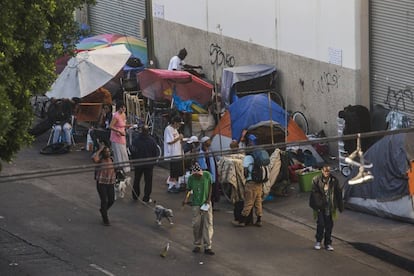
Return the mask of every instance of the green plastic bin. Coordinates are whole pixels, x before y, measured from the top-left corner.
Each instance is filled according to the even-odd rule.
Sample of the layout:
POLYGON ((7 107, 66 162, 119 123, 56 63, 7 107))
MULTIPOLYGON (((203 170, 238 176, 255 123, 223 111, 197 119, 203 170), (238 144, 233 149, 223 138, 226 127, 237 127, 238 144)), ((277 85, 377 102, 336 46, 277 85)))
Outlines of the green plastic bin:
POLYGON ((301 192, 310 192, 312 189, 312 180, 315 176, 320 175, 321 175, 321 171, 319 170, 314 171, 305 173, 299 173, 298 175, 298 179, 299 187, 301 192))

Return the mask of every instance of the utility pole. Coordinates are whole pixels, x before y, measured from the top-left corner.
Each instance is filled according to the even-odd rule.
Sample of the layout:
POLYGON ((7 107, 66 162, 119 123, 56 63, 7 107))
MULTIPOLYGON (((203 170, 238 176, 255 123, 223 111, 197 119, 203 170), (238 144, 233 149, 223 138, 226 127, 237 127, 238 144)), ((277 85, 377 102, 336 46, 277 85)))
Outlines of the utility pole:
POLYGON ((152 0, 146 0, 146 22, 145 27, 147 43, 148 63, 148 67, 151 68, 155 68, 157 65, 156 59, 154 51, 154 38, 153 25, 152 4, 152 0))

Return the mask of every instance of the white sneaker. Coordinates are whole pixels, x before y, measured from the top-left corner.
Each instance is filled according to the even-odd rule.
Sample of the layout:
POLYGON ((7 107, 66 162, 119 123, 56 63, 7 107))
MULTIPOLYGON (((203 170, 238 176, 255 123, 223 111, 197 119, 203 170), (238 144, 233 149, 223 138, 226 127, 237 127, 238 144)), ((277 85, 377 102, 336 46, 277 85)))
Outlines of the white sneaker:
POLYGON ((321 243, 320 242, 316 242, 315 246, 314 247, 315 250, 320 250, 321 248, 321 243))
POLYGON ((153 201, 151 198, 147 201, 145 201, 143 200, 144 203, 152 203, 153 201))
POLYGON ((326 250, 330 251, 334 251, 334 249, 331 245, 327 245, 326 248, 326 250))

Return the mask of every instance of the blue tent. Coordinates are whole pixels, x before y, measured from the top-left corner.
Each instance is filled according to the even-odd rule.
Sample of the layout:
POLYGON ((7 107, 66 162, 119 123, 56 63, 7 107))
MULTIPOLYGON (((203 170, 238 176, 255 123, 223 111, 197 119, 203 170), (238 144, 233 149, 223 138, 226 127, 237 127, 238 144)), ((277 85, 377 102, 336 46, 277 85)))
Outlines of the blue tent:
POLYGON ((229 106, 231 121, 232 139, 240 140, 241 136, 243 130, 255 127, 261 125, 269 125, 272 120, 272 124, 279 124, 284 130, 287 127, 289 119, 287 112, 281 107, 273 101, 268 98, 267 94, 258 94, 254 95, 249 95, 241 98, 229 106))

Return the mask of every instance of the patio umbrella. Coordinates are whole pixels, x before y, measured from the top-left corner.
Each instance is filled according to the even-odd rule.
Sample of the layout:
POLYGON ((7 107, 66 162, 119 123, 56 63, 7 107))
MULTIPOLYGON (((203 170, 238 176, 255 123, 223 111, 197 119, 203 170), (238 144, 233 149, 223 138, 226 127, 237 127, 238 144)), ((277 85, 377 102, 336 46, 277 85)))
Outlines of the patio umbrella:
POLYGON ((81 98, 93 92, 111 80, 123 67, 130 56, 131 55, 124 45, 118 45, 112 47, 100 49, 88 52, 88 51, 78 53, 75 57, 72 57, 65 68, 53 84, 50 91, 45 94, 50 98, 70 98, 77 97, 81 98))
POLYGON ((148 59, 147 56, 147 47, 145 42, 138 39, 132 36, 128 36, 119 34, 102 34, 86 38, 77 43, 76 47, 78 51, 92 50, 119 45, 125 45, 128 50, 130 51, 132 56, 141 59, 142 64, 146 64, 148 59))
POLYGON ((139 84, 143 95, 148 98, 156 101, 171 100, 174 92, 182 100, 186 101, 188 100, 192 100, 202 105, 206 104, 211 100, 213 86, 201 79, 185 71, 175 71, 159 69, 146 69, 138 74, 139 84))

